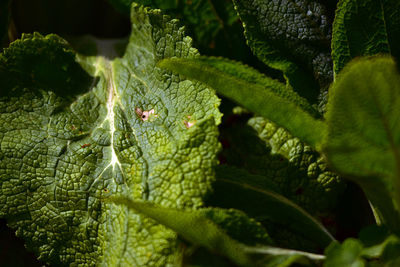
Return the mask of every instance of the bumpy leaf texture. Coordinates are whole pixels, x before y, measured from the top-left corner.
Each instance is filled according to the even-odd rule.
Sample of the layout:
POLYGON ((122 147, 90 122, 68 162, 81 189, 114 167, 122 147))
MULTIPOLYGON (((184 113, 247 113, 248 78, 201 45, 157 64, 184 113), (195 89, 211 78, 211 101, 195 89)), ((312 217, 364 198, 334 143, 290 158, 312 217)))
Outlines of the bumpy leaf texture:
MULTIPOLYGON (((277 186, 279 193, 292 200, 313 215, 328 213, 335 205, 338 198, 345 188, 345 184, 342 179, 328 169, 327 164, 315 150, 291 135, 287 131, 268 120, 261 117, 253 117, 248 122, 249 127, 239 123, 231 128, 232 136, 229 136, 223 141, 229 144, 223 151, 224 160, 229 164, 237 166, 245 169, 252 174, 261 175, 277 186), (235 140, 241 140, 241 142, 234 143, 235 140)), ((252 206, 253 210, 257 206, 252 206)))
POLYGON ((388 53, 398 59, 400 58, 400 2, 397 0, 341 0, 339 2, 333 27, 332 48, 332 54, 335 74, 339 73, 350 60, 355 57, 365 55, 373 55, 381 53, 388 53))
POLYGON ((202 85, 186 80, 156 67, 156 61, 166 57, 192 57, 198 54, 191 46, 191 39, 185 36, 177 21, 161 15, 159 11, 151 11, 132 5, 132 31, 125 55, 112 61, 102 57, 77 57, 67 44, 57 36, 26 35, 6 49, 0 58, 0 215, 7 218, 10 226, 17 229, 17 235, 25 239, 29 248, 34 250, 42 260, 56 264, 124 266, 164 266, 179 262, 179 242, 175 233, 149 219, 124 207, 101 201, 104 196, 117 195, 153 202, 166 207, 193 208, 201 206, 203 196, 209 191, 214 175, 211 167, 216 164, 215 154, 219 149, 216 124, 220 122, 219 101, 212 91, 202 85))
MULTIPOLYGON (((245 176, 243 172, 235 171, 238 178, 246 177, 246 183, 262 189, 266 188, 281 194, 299 205, 316 218, 329 219, 338 200, 346 185, 342 179, 330 171, 321 159, 317 152, 293 137, 286 131, 267 120, 260 117, 251 118, 246 126, 247 117, 230 116, 224 124, 228 126, 221 129, 222 142, 224 149, 220 155, 221 162, 244 169, 252 175, 245 176), (273 150, 271 146, 270 139, 274 146, 273 150), (286 150, 291 153, 282 153, 286 150), (282 140, 277 145, 277 140, 282 140)), ((211 204, 228 208, 232 207, 243 210, 251 216, 266 223, 267 231, 279 247, 312 251, 321 247, 311 240, 312 234, 294 230, 302 228, 296 220, 286 218, 286 223, 282 223, 282 218, 288 212, 280 212, 278 207, 269 208, 270 202, 266 201, 264 195, 254 191, 240 189, 240 187, 221 182, 220 178, 232 180, 227 170, 220 171, 217 167, 217 181, 214 187, 215 192, 210 200, 211 204), (241 194, 241 198, 236 197, 241 194), (229 190, 230 194, 226 194, 229 190)), ((328 225, 329 231, 335 232, 334 225, 328 225)), ((288 217, 294 216, 292 211, 288 217)), ((240 182, 237 178, 234 182, 240 182)))
POLYGON ((269 244, 272 242, 268 235, 259 223, 250 218, 243 212, 231 209, 227 210, 215 208, 202 209, 187 211, 161 207, 150 203, 137 202, 126 198, 110 198, 113 202, 126 205, 132 209, 142 213, 179 233, 181 237, 189 241, 195 246, 206 247, 209 251, 213 251, 227 257, 239 266, 257 266, 251 255, 246 252, 246 245, 237 241, 241 240, 247 244, 269 244))
MULTIPOLYGON (((289 266, 284 264, 280 265, 277 263, 288 260, 293 256, 297 256, 295 261, 311 259, 316 260, 321 260, 325 256, 299 251, 297 251, 262 245, 264 243, 271 243, 270 239, 259 223, 247 217, 246 213, 231 209, 228 210, 216 208, 201 209, 193 211, 185 211, 161 207, 148 203, 139 202, 124 198, 111 198, 110 200, 116 203, 124 204, 133 209, 143 213, 176 231, 184 238, 193 244, 199 246, 207 247, 210 251, 214 251, 230 259, 239 266, 289 266), (276 262, 276 265, 267 264, 270 262, 276 262), (258 244, 255 246, 248 246, 248 244, 258 244), (243 243, 236 241, 240 239, 243 243)), ((201 265, 195 263, 189 266, 215 266, 210 263, 207 264, 203 261, 201 265)))
POLYGON ((303 96, 315 103, 319 92, 324 93, 331 82, 333 77, 332 62, 330 55, 331 23, 326 6, 319 1, 299 0, 248 0, 242 1, 234 0, 235 6, 244 25, 246 38, 254 54, 267 65, 283 71, 290 85, 303 96))
MULTIPOLYGON (((271 161, 274 162, 272 155, 280 156, 287 160, 287 166, 274 174, 266 176, 278 183, 283 194, 291 198, 304 207, 312 212, 318 211, 321 212, 326 211, 334 207, 339 195, 343 192, 345 185, 341 178, 336 174, 329 170, 326 162, 313 148, 302 142, 298 138, 294 137, 284 129, 261 117, 255 117, 249 120, 248 124, 254 128, 260 138, 271 151, 271 161)), ((282 160, 280 165, 277 161, 275 166, 283 165, 282 160)))

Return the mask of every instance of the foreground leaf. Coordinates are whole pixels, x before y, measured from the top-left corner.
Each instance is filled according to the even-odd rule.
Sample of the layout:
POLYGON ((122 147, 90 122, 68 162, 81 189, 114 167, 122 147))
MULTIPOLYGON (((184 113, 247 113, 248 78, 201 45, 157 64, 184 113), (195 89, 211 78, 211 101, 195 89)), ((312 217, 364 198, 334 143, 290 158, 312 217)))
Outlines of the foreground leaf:
POLYGON ((315 147, 321 142, 325 129, 325 125, 322 121, 315 118, 318 114, 306 101, 284 85, 270 78, 264 76, 255 70, 239 63, 227 60, 215 58, 200 57, 196 59, 182 59, 174 58, 166 59, 160 62, 158 66, 174 71, 191 79, 200 81, 213 88, 219 93, 237 102, 249 110, 259 114, 269 119, 279 125, 287 129, 295 136, 315 147))
POLYGON ((302 0, 298 1, 256 0, 234 0, 235 7, 244 25, 246 38, 250 47, 255 55, 266 64, 272 67, 283 71, 289 83, 294 89, 311 102, 315 103, 321 87, 324 92, 332 80, 332 61, 330 57, 330 45, 331 25, 326 7, 318 1, 308 1, 302 0))
POLYGON ((109 201, 119 204, 127 205, 128 207, 144 214, 179 233, 183 238, 197 245, 203 246, 212 251, 216 251, 226 256, 236 263, 243 266, 250 266, 254 263, 249 256, 244 252, 243 245, 231 238, 218 228, 218 226, 209 219, 200 211, 182 211, 160 207, 154 205, 150 203, 143 203, 132 201, 126 198, 111 198, 109 201))
POLYGON ((400 2, 397 0, 342 0, 339 1, 335 19, 333 26, 332 49, 332 55, 334 63, 334 70, 337 75, 351 59, 358 56, 369 55, 373 55, 381 53, 388 53, 400 60, 400 2))
POLYGON ((394 235, 390 235, 381 242, 368 246, 359 240, 351 238, 345 240, 342 245, 334 241, 326 250, 326 260, 324 266, 329 267, 341 266, 345 267, 350 266, 397 266, 400 262, 400 239, 394 235))
POLYGON ((356 60, 344 69, 331 89, 327 115, 328 133, 324 149, 329 161, 337 171, 350 177, 363 188, 371 202, 376 206, 391 230, 399 233, 400 229, 400 150, 400 77, 396 65, 392 59, 387 57, 379 57, 356 60))
POLYGON ((209 192, 214 176, 212 168, 216 163, 215 155, 219 149, 216 124, 221 117, 217 109, 220 100, 208 88, 167 73, 155 66, 157 61, 165 57, 190 57, 198 55, 177 22, 161 15, 159 11, 151 11, 132 5, 132 33, 124 56, 111 61, 103 57, 79 58, 80 66, 76 61, 76 55, 62 39, 56 36, 26 35, 11 45, 0 57, 0 215, 7 218, 10 226, 17 229, 17 235, 25 239, 28 247, 36 252, 42 260, 56 265, 163 266, 180 261, 180 244, 174 232, 155 222, 122 206, 103 203, 100 199, 107 195, 119 194, 142 200, 148 200, 168 207, 193 208, 203 205, 203 196, 209 192))
POLYGON ((324 266, 328 267, 341 266, 345 267, 349 266, 360 267, 367 265, 364 259, 360 257, 362 252, 363 247, 361 242, 355 239, 347 239, 341 246, 338 242, 333 243, 328 247, 326 252, 327 258, 325 262, 324 266))
MULTIPOLYGON (((194 211, 186 211, 162 207, 149 203, 133 201, 126 198, 114 197, 107 200, 118 204, 122 204, 126 205, 130 208, 142 213, 177 232, 185 239, 196 245, 203 246, 212 251, 217 252, 227 257, 240 266, 261 266, 274 260, 275 256, 278 256, 280 260, 276 260, 276 264, 267 266, 286 266, 280 262, 294 262, 298 261, 304 257, 314 260, 322 260, 323 256, 305 252, 289 250, 271 247, 250 247, 245 245, 230 237, 229 234, 232 226, 223 222, 229 222, 229 216, 233 219, 240 218, 243 224, 240 230, 243 231, 243 226, 254 228, 258 226, 248 219, 247 220, 245 215, 237 212, 228 211, 217 209, 202 209, 194 211), (227 219, 221 221, 221 215, 227 219)), ((237 235, 238 229, 231 231, 237 235)), ((260 233, 260 229, 255 232, 260 233)))

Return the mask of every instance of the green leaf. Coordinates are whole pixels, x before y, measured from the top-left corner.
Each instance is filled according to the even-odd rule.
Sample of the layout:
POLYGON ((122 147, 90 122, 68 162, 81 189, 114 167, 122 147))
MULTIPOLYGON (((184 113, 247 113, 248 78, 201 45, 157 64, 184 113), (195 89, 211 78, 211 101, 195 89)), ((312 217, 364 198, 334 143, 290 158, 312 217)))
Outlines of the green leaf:
MULTIPOLYGON (((325 160, 312 148, 291 135, 284 129, 262 117, 253 117, 248 120, 248 115, 230 115, 225 112, 225 119, 220 130, 220 139, 223 145, 223 149, 219 156, 221 163, 237 167, 261 178, 254 179, 254 184, 261 188, 267 185, 270 189, 274 187, 276 191, 297 204, 314 216, 326 218, 335 208, 346 185, 345 181, 329 169, 325 160)), ((221 194, 225 189, 222 184, 215 192, 213 198, 217 199, 226 193, 221 194)), ((261 205, 248 205, 247 210, 261 206, 261 205)), ((238 175, 239 182, 242 176, 238 175)))
MULTIPOLYGON (((238 220, 242 222, 242 226, 246 225, 251 228, 258 227, 252 220, 248 219, 243 213, 218 209, 204 209, 188 211, 180 210, 158 206, 151 203, 133 201, 127 198, 114 197, 107 200, 118 204, 128 205, 128 207, 144 214, 175 231, 188 241, 196 245, 205 247, 210 250, 217 252, 227 257, 235 263, 241 266, 259 266, 267 260, 269 261, 276 256, 292 257, 294 255, 298 257, 306 257, 315 260, 322 260, 323 256, 305 252, 289 250, 271 247, 250 247, 243 244, 234 239, 229 236, 229 230, 232 226, 236 228, 236 226, 229 223, 230 219, 238 220), (221 215, 223 219, 221 222, 221 215)), ((238 233, 237 229, 232 229, 234 233, 238 233)), ((277 264, 273 266, 285 266, 277 264)), ((244 227, 241 227, 242 232, 244 227)), ((260 233, 260 230, 255 231, 260 233)))
MULTIPOLYGON (((225 113, 223 123, 220 128, 220 139, 224 149, 219 155, 220 162, 225 165, 216 168, 217 178, 213 193, 207 200, 206 205, 240 209, 250 216, 262 221, 271 237, 276 241, 276 246, 309 251, 317 251, 325 246, 310 240, 299 228, 297 232, 287 224, 297 219, 271 221, 270 217, 268 199, 264 200, 261 194, 247 188, 219 180, 219 178, 228 178, 235 182, 242 183, 256 188, 270 190, 282 195, 297 204, 318 220, 326 222, 332 221, 333 212, 346 184, 327 168, 326 164, 314 150, 292 137, 283 129, 261 117, 252 118, 247 122, 248 114, 239 116, 225 113), (272 151, 269 141, 271 138, 276 150, 272 151), (280 154, 282 150, 288 152, 280 154)), ((333 224, 328 224, 328 230, 333 233, 336 229, 333 224)))
POLYGON ((282 71, 287 78, 289 83, 294 89, 314 104, 320 91, 326 90, 332 80, 332 62, 330 55, 331 24, 326 7, 318 1, 302 0, 298 1, 258 0, 254 1, 246 0, 234 0, 235 7, 243 23, 248 44, 256 56, 267 65, 282 71))
POLYGON ((274 267, 278 267, 299 266, 316 266, 311 264, 309 260, 302 255, 294 254, 296 255, 278 255, 267 257, 266 258, 266 259, 262 261, 262 266, 274 267))
POLYGON ((358 56, 369 55, 373 55, 381 53, 388 53, 400 60, 400 2, 397 0, 342 0, 339 1, 335 19, 333 26, 332 49, 332 54, 335 74, 338 74, 351 59, 358 56))
POLYGON ((195 59, 182 59, 174 58, 166 59, 160 62, 159 66, 176 72, 192 79, 200 81, 213 88, 219 93, 237 102, 249 110, 258 113, 279 125, 287 129, 295 136, 315 147, 321 142, 325 129, 325 123, 312 116, 318 116, 315 110, 306 101, 284 85, 276 81, 261 74, 255 70, 239 63, 223 59, 215 58, 200 57, 195 59))
MULTIPOLYGON (((236 200, 236 202, 245 202, 242 207, 249 206, 249 203, 258 203, 258 205, 263 211, 263 217, 275 223, 286 226, 294 232, 311 240, 323 248, 335 239, 331 235, 322 224, 315 219, 302 208, 288 199, 276 192, 275 187, 270 185, 268 178, 249 174, 244 170, 226 166, 217 168, 217 183, 222 185, 225 189, 233 185, 243 190, 246 197, 241 200, 236 200), (264 178, 264 183, 262 184, 261 178, 264 178), (248 195, 245 191, 249 191, 248 195)), ((236 195, 229 196, 225 193, 225 197, 229 199, 235 198, 236 195)))
POLYGON ((219 227, 225 231, 230 237, 241 242, 242 243, 250 246, 254 246, 262 244, 267 245, 272 245, 273 243, 269 236, 261 224, 250 218, 243 212, 238 210, 232 209, 210 208, 204 208, 197 211, 195 211, 213 222, 219 227))
POLYGON ((239 185, 244 188, 252 190, 266 190, 269 192, 276 194, 281 194, 280 187, 273 180, 261 175, 252 174, 245 170, 247 169, 238 168, 234 166, 230 165, 219 165, 215 167, 217 182, 228 183, 235 185, 239 185))
POLYGON ((183 238, 192 243, 201 246, 203 246, 212 251, 218 252, 226 256, 236 263, 243 266, 250 266, 253 262, 251 258, 244 251, 244 246, 231 238, 225 233, 211 220, 201 210, 193 211, 182 211, 174 209, 157 206, 151 203, 139 202, 124 198, 115 197, 107 200, 117 204, 122 204, 126 205, 130 208, 142 213, 160 223, 179 233, 183 238))
POLYGON ((398 236, 389 233, 386 228, 380 227, 374 225, 363 229, 360 233, 360 239, 363 243, 365 247, 362 252, 362 256, 373 261, 378 261, 376 266, 397 266, 400 262, 400 240, 398 236))
POLYGON ((182 79, 157 67, 156 62, 165 57, 197 57, 197 51, 191 47, 191 42, 176 21, 161 15, 160 11, 152 11, 132 5, 132 31, 125 55, 112 61, 103 57, 83 57, 75 54, 64 40, 56 36, 27 35, 12 44, 0 57, 0 216, 7 218, 9 225, 17 230, 17 235, 25 239, 29 248, 39 255, 40 259, 56 265, 159 266, 174 264, 180 260, 180 243, 174 232, 148 218, 123 207, 110 204, 105 205, 101 200, 105 195, 123 195, 138 200, 148 200, 166 207, 195 208, 203 205, 203 198, 210 190, 214 175, 213 168, 219 148, 217 125, 221 115, 218 110, 219 100, 211 90, 201 84, 182 79))
MULTIPOLYGON (((282 161, 287 160, 287 173, 284 179, 272 176, 270 178, 277 182, 284 193, 284 195, 291 199, 310 212, 315 213, 315 212, 324 213, 328 212, 334 208, 340 195, 344 190, 345 184, 340 177, 329 169, 325 160, 318 152, 289 133, 285 129, 280 127, 266 119, 261 117, 253 117, 247 122, 256 132, 259 138, 263 141, 265 146, 270 149, 270 154, 282 161)), ((278 173, 282 174, 282 171, 278 173)))
POLYGON ((336 242, 332 243, 326 250, 326 259, 324 263, 324 267, 334 267, 339 266, 348 267, 361 267, 366 266, 365 260, 360 257, 362 252, 363 246, 361 242, 355 239, 348 239, 341 245, 336 242))
POLYGON ((286 267, 294 265, 295 266, 317 266, 320 261, 326 258, 322 255, 300 251, 280 248, 272 247, 253 247, 251 248, 247 248, 246 251, 256 253, 264 254, 264 257, 259 261, 261 266, 276 267, 286 267), (312 262, 317 263, 312 265, 312 262))
POLYGON ((400 261, 400 239, 394 235, 390 235, 379 242, 368 246, 359 240, 351 238, 345 240, 342 245, 334 241, 326 250, 326 260, 324 266, 330 267, 331 266, 397 266, 400 261))
MULTIPOLYGON (((383 241, 383 242, 373 246, 364 249, 362 255, 369 258, 375 258, 379 257, 384 254, 385 250, 388 250, 389 247, 390 251, 393 248, 398 252, 393 255, 397 257, 395 258, 400 258, 400 253, 399 255, 400 249, 400 240, 397 236, 393 235, 392 235, 388 237, 383 241)), ((390 254, 394 254, 391 251, 390 254)))
POLYGON ((387 228, 383 226, 379 226, 374 224, 369 226, 362 229, 359 234, 359 238, 364 245, 368 247, 371 246, 381 243, 389 236, 389 232, 387 228))
POLYGON ((331 89, 327 115, 328 129, 328 134, 325 141, 324 150, 328 160, 337 171, 348 176, 356 182, 363 188, 372 204, 376 207, 391 230, 398 233, 400 229, 400 218, 399 214, 400 202, 400 158, 399 154, 400 138, 399 120, 400 116, 400 76, 395 63, 391 58, 385 57, 357 59, 344 68, 331 89))

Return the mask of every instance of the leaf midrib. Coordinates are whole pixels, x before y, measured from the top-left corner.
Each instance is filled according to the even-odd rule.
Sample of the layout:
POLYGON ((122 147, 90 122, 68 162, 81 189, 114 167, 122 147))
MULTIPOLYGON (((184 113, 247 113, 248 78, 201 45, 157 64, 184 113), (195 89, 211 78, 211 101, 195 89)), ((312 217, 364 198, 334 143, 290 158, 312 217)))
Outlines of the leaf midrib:
POLYGON ((380 6, 381 6, 382 16, 382 20, 384 24, 385 32, 384 31, 387 40, 387 44, 390 55, 391 54, 393 53, 390 51, 392 51, 389 40, 389 37, 387 25, 385 17, 385 12, 383 4, 381 0, 379 0, 380 6))

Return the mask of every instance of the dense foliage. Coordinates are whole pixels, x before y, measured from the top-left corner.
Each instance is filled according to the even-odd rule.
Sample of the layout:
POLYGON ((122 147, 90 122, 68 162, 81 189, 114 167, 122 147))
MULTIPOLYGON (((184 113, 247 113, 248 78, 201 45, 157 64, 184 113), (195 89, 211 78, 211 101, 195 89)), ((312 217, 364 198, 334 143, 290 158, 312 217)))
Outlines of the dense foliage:
MULTIPOLYGON (((233 266, 396 266, 400 263, 400 75, 396 61, 400 55, 400 3, 396 0, 225 0, 136 0, 87 1, 79 7, 79 1, 59 1, 41 0, 35 5, 18 0, 0 3, 0 39, 4 47, 0 59, 0 215, 42 263, 52 266, 233 266)), ((0 264, 15 264, 19 259, 8 256, 0 260, 0 264)))

